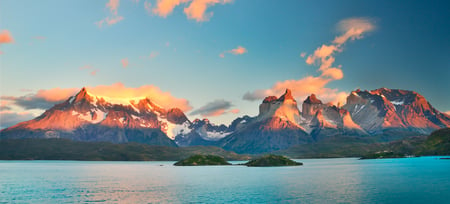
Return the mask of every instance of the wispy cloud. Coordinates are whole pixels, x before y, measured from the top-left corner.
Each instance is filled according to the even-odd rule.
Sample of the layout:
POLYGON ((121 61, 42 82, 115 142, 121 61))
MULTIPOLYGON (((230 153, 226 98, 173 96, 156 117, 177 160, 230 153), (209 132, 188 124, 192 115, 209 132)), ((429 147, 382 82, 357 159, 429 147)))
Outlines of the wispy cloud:
MULTIPOLYGON (((335 54, 343 51, 343 45, 350 40, 362 39, 363 34, 375 30, 375 25, 369 19, 363 18, 352 18, 350 19, 344 19, 338 23, 338 30, 343 33, 338 36, 329 44, 324 44, 320 46, 310 55, 306 58, 305 62, 309 65, 318 66, 318 70, 321 74, 318 76, 309 76, 296 80, 289 80, 278 82, 269 89, 256 90, 252 92, 247 92, 242 98, 246 100, 258 100, 270 95, 281 95, 287 87, 293 91, 294 96, 302 100, 312 93, 315 93, 319 97, 325 101, 334 102, 344 102, 347 94, 346 93, 337 89, 326 88, 329 82, 342 79, 344 75, 341 69, 341 65, 333 66, 335 59, 335 54)), ((305 57, 306 53, 302 52, 300 57, 305 57)))
POLYGON ((182 4, 188 3, 188 6, 184 8, 184 12, 189 19, 193 19, 198 22, 207 21, 213 16, 213 12, 207 12, 208 7, 211 7, 218 3, 223 4, 232 2, 232 0, 157 0, 155 8, 152 9, 153 13, 162 17, 166 17, 173 12, 174 8, 182 4))
POLYGON ((230 53, 234 55, 242 55, 248 52, 248 51, 245 47, 239 46, 238 47, 230 50, 225 51, 219 54, 219 57, 224 58, 226 53, 230 53))
POLYGON ((94 68, 90 65, 85 65, 78 68, 81 70, 91 69, 94 68))
POLYGON ((144 8, 147 12, 147 13, 151 14, 152 12, 151 3, 147 1, 145 1, 144 4, 144 8))
POLYGON ((86 70, 90 72, 88 73, 92 76, 95 76, 97 74, 98 70, 99 69, 95 69, 93 66, 89 65, 85 65, 78 68, 81 70, 86 70))
POLYGON ((108 16, 101 20, 95 23, 99 28, 101 28, 105 22, 108 25, 112 25, 117 23, 124 19, 123 16, 118 15, 118 11, 120 0, 109 0, 105 5, 108 10, 109 8, 109 12, 110 16, 108 16))
POLYGON ((153 51, 147 56, 142 56, 139 58, 144 59, 152 59, 157 57, 158 55, 159 57, 159 52, 157 51, 153 51))
POLYGON ((224 99, 218 99, 220 100, 215 100, 211 102, 210 102, 203 106, 191 112, 190 115, 200 115, 203 117, 210 117, 219 116, 225 114, 228 109, 232 107, 232 103, 228 101, 222 100, 224 99))
POLYGON ((129 62, 127 58, 125 58, 121 60, 121 63, 123 68, 127 68, 129 64, 129 62))

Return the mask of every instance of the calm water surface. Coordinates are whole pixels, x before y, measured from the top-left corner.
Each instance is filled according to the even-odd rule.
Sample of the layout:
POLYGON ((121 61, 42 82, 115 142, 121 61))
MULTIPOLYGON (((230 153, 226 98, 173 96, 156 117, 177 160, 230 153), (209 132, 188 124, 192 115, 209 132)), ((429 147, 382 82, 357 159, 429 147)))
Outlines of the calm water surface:
POLYGON ((40 203, 103 202, 112 203, 182 203, 189 202, 212 203, 358 203, 450 203, 450 160, 440 160, 434 157, 374 160, 358 160, 353 158, 337 159, 301 159, 305 166, 297 167, 285 167, 263 168, 239 166, 177 167, 171 165, 175 162, 96 162, 74 161, 0 161, 0 202, 40 203))

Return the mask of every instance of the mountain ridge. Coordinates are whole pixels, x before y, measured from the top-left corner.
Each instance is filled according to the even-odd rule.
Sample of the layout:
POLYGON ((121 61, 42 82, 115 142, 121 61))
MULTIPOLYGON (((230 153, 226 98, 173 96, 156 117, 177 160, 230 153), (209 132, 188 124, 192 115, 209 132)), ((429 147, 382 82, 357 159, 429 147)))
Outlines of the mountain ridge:
POLYGON ((39 138, 64 138, 82 141, 107 141, 115 143, 137 142, 155 145, 178 146, 211 145, 217 146, 240 153, 258 153, 282 150, 294 145, 313 143, 331 137, 338 137, 342 135, 362 137, 377 135, 393 136, 429 134, 433 131, 441 128, 450 127, 450 116, 440 112, 431 105, 423 96, 413 91, 382 88, 369 91, 356 90, 351 92, 347 98, 347 103, 340 107, 330 104, 325 104, 313 93, 303 101, 301 112, 290 88, 281 97, 271 96, 265 97, 259 107, 259 114, 253 117, 245 116, 236 119, 229 125, 214 125, 206 119, 190 121, 181 109, 177 108, 166 109, 146 97, 125 99, 96 96, 90 93, 83 87, 77 94, 47 110, 41 115, 31 120, 22 122, 0 131, 0 139, 39 138))

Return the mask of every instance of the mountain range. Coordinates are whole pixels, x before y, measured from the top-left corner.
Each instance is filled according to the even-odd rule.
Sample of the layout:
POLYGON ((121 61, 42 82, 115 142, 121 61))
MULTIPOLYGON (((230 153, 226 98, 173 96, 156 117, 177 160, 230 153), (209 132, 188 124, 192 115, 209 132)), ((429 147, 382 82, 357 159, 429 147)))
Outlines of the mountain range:
POLYGON ((132 99, 120 99, 92 95, 84 88, 75 95, 47 110, 41 115, 31 120, 20 123, 0 131, 0 139, 49 138, 64 138, 78 141, 124 143, 134 142, 162 146, 217 146, 240 153, 261 153, 282 150, 297 145, 314 143, 330 138, 349 137, 367 138, 381 135, 388 140, 392 140, 408 136, 424 135, 441 128, 450 127, 450 116, 437 110, 421 95, 413 91, 382 88, 370 91, 354 90, 347 98, 346 104, 341 107, 323 103, 313 93, 303 101, 300 112, 297 102, 288 88, 281 97, 271 96, 266 97, 259 106, 259 114, 253 117, 245 116, 237 118, 229 126, 212 124, 208 119, 196 119, 191 122, 179 108, 166 109, 148 98, 132 99))

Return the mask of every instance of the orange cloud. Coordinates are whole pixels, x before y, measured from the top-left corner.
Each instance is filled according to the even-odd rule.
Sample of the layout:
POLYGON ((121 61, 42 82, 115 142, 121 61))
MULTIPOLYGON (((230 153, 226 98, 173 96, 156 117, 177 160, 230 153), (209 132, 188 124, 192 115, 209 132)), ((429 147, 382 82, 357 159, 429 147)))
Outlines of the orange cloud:
POLYGON ((94 70, 90 72, 91 77, 92 76, 95 76, 97 74, 98 70, 94 70))
POLYGON ((300 55, 300 57, 304 58, 305 57, 307 53, 306 52, 302 52, 300 55))
POLYGON ((324 77, 329 77, 334 80, 339 80, 343 78, 343 73, 341 69, 335 68, 329 68, 325 70, 324 70, 321 76, 324 77))
POLYGON ((236 48, 231 50, 230 52, 233 54, 237 55, 241 55, 245 53, 247 53, 247 49, 241 46, 239 46, 236 48))
POLYGON ((214 5, 218 3, 224 4, 229 3, 232 1, 230 0, 193 0, 187 8, 184 8, 184 12, 187 16, 190 19, 194 19, 198 22, 205 21, 209 20, 213 15, 213 12, 206 13, 207 8, 214 5))
POLYGON ((125 58, 121 60, 122 67, 125 68, 128 66, 129 62, 127 58, 125 58))
POLYGON ((64 88, 66 89, 60 88, 52 88, 54 89, 42 90, 38 90, 36 94, 34 95, 35 97, 44 99, 49 102, 58 102, 66 100, 71 96, 78 92, 80 90, 77 88, 64 88))
POLYGON ((448 112, 443 112, 446 114, 450 116, 450 111, 446 111, 448 112))
POLYGON ((237 114, 241 111, 238 109, 231 109, 233 110, 228 111, 234 114, 237 114))
POLYGON ((153 13, 158 15, 162 17, 166 17, 172 12, 174 8, 182 3, 184 3, 189 1, 191 0, 157 0, 156 6, 153 10, 153 13))
POLYGON ((219 54, 219 57, 223 58, 225 57, 225 53, 230 53, 236 55, 241 55, 247 53, 248 51, 245 47, 239 46, 237 48, 230 50, 225 51, 219 54))
POLYGON ((207 8, 213 6, 218 3, 224 4, 232 2, 232 0, 157 0, 156 7, 152 9, 153 13, 162 17, 166 17, 173 12, 174 8, 182 4, 190 2, 188 6, 184 8, 184 12, 189 19, 194 19, 198 22, 205 21, 209 20, 212 16, 213 12, 206 12, 207 8))
MULTIPOLYGON (((117 83, 110 85, 102 85, 91 87, 85 87, 90 94, 100 97, 105 97, 115 99, 115 98, 124 99, 138 99, 147 97, 157 104, 165 108, 179 108, 184 111, 188 111, 192 109, 188 101, 189 100, 174 97, 170 92, 163 92, 158 87, 151 85, 144 85, 136 88, 130 87, 126 87, 121 83, 117 83)), ((17 97, 9 96, 1 96, 2 101, 9 101, 16 105, 25 109, 46 109, 57 103, 63 102, 81 90, 78 88, 54 88, 52 89, 42 89, 33 94, 28 94, 24 96, 17 97)))
POLYGON ((170 92, 165 92, 161 91, 158 87, 151 85, 145 85, 140 87, 134 88, 126 87, 121 83, 117 83, 110 85, 101 85, 94 87, 86 87, 89 93, 100 96, 111 98, 143 98, 147 97, 156 103, 165 108, 173 108, 177 107, 184 111, 188 111, 192 109, 189 103, 186 99, 176 98, 172 96, 170 92))
MULTIPOLYGON (((261 99, 267 96, 273 95, 277 96, 283 94, 286 88, 291 89, 295 98, 302 100, 312 93, 316 94, 320 98, 326 102, 342 103, 346 100, 347 93, 334 89, 326 88, 329 82, 342 79, 344 75, 341 69, 341 66, 333 67, 335 60, 334 54, 338 53, 343 51, 343 44, 349 40, 353 40, 362 38, 363 34, 372 30, 376 27, 371 22, 366 19, 360 18, 344 19, 338 23, 338 27, 343 34, 336 37, 331 44, 324 44, 320 46, 310 55, 305 60, 306 64, 319 66, 317 71, 322 73, 318 77, 308 76, 298 80, 288 80, 276 83, 272 88, 265 90, 258 90, 246 93, 242 98, 246 100, 254 100, 261 99)), ((300 54, 303 57, 307 55, 304 52, 300 54)))
POLYGON ((123 16, 119 16, 118 14, 119 2, 121 1, 117 0, 109 0, 106 4, 106 8, 108 8, 111 15, 95 23, 100 29, 103 25, 105 23, 109 25, 112 25, 117 23, 123 20, 124 19, 123 16))
POLYGON ((8 30, 4 30, 0 32, 0 44, 9 43, 15 42, 14 41, 14 40, 12 36, 8 30))

